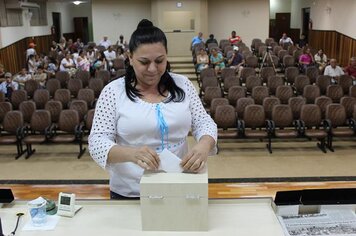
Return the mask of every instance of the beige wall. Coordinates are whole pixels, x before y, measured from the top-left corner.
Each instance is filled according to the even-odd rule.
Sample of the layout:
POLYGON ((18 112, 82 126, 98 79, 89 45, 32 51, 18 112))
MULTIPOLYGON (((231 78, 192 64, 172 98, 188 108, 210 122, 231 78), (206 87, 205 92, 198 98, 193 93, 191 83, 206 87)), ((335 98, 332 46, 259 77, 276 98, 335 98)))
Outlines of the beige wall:
POLYGON ((275 13, 290 13, 291 11, 291 0, 270 0, 270 19, 275 19, 275 13))
POLYGON ((209 18, 208 20, 209 32, 214 34, 218 40, 228 38, 230 35, 232 30, 236 30, 237 33, 248 46, 250 45, 253 38, 267 39, 269 32, 269 1, 263 0, 242 0, 238 1, 232 0, 208 0, 208 14, 209 18))

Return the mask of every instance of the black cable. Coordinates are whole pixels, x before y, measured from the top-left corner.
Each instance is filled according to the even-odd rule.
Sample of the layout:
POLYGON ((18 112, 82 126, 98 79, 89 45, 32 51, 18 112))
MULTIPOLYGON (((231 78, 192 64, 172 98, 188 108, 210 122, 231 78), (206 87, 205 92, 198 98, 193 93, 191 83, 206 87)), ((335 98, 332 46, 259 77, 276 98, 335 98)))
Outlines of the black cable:
POLYGON ((19 221, 22 215, 23 217, 24 213, 18 213, 16 214, 18 218, 17 219, 16 225, 14 230, 12 231, 10 235, 15 235, 17 229, 19 224, 19 221))

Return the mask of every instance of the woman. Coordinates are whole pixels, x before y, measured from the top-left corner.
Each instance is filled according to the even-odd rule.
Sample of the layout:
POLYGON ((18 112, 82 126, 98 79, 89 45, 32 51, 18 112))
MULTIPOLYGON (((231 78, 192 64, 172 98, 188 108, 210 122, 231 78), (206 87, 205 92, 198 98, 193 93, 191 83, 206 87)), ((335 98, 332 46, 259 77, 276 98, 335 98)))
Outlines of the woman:
POLYGON ((224 68, 225 68, 224 58, 221 53, 220 53, 214 48, 211 49, 210 62, 213 66, 215 70, 216 74, 218 74, 224 68))
POLYGON ((68 52, 66 52, 65 56, 62 60, 60 64, 60 71, 67 71, 72 77, 75 74, 76 70, 76 66, 72 58, 71 59, 71 54, 68 52))
POLYGON ((86 56, 86 54, 84 50, 80 50, 79 53, 77 60, 77 69, 81 70, 82 71, 88 71, 89 73, 90 69, 90 63, 86 56))
POLYGON ((327 65, 327 57, 324 53, 322 49, 318 49, 320 50, 315 54, 314 59, 317 64, 318 64, 319 70, 322 74, 324 70, 327 65))
POLYGON ((186 77, 167 72, 167 41, 163 32, 147 20, 142 20, 131 37, 129 44, 130 56, 129 55, 130 65, 127 69, 126 76, 113 81, 104 88, 97 102, 96 109, 89 141, 89 151, 94 160, 103 168, 107 169, 110 173, 110 182, 111 198, 116 199, 128 197, 139 197, 139 183, 144 170, 157 170, 159 166, 159 154, 162 150, 167 149, 182 159, 181 166, 185 171, 197 172, 203 169, 206 163, 209 151, 215 147, 217 136, 216 125, 204 109, 193 85, 186 77), (198 142, 192 149, 188 151, 187 136, 191 128, 193 134, 198 142))
POLYGON ((305 72, 306 68, 312 65, 313 65, 314 61, 314 58, 311 53, 309 48, 307 48, 303 50, 303 54, 299 57, 299 64, 301 68, 300 68, 302 72, 305 72))
POLYGON ((204 69, 208 68, 209 64, 209 58, 204 48, 201 48, 198 55, 197 56, 197 72, 201 72, 204 69))

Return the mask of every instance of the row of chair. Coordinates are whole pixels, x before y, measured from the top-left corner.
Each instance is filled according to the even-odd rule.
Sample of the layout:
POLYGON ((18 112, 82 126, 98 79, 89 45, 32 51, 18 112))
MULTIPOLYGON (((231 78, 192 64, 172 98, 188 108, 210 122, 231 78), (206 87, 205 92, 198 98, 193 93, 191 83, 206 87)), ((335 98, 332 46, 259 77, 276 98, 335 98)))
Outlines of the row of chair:
POLYGON ((295 119, 293 115, 293 111, 291 106, 283 104, 277 104, 273 106, 270 119, 266 119, 266 112, 263 106, 254 104, 247 105, 244 109, 243 115, 240 119, 234 107, 228 104, 217 106, 214 116, 214 120, 218 126, 218 139, 247 139, 251 138, 260 140, 267 139, 266 147, 271 154, 272 152, 272 140, 277 139, 290 139, 305 138, 309 140, 314 139, 318 140, 317 146, 326 154, 326 148, 332 151, 335 151, 332 145, 334 137, 354 137, 356 132, 355 120, 351 118, 347 120, 345 108, 340 104, 331 103, 327 105, 325 119, 322 118, 320 106, 313 104, 306 104, 302 105, 299 119, 295 119))

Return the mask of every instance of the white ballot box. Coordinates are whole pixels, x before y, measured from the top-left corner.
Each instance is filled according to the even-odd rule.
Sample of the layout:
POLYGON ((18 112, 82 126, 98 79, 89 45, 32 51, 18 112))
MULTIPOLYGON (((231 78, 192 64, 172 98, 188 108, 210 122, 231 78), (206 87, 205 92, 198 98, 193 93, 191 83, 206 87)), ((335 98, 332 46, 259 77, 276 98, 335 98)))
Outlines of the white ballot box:
POLYGON ((145 172, 140 183, 140 190, 141 194, 140 199, 141 207, 142 229, 146 231, 208 231, 208 176, 207 172, 198 174, 180 173, 161 173, 145 172))

